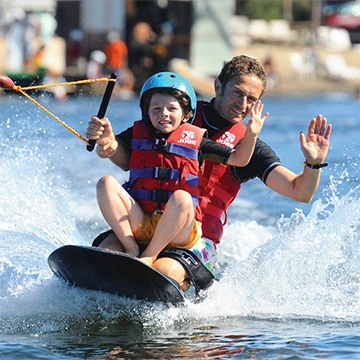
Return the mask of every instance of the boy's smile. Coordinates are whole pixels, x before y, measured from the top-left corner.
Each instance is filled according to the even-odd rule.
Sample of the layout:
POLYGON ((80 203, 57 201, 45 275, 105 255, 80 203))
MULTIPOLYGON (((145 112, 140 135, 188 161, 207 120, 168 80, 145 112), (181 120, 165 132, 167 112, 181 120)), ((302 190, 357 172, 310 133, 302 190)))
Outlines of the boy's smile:
POLYGON ((174 97, 167 95, 159 93, 154 93, 151 99, 148 112, 152 125, 158 130, 163 133, 170 133, 177 129, 180 125, 184 119, 183 110, 180 105, 180 104, 174 97))

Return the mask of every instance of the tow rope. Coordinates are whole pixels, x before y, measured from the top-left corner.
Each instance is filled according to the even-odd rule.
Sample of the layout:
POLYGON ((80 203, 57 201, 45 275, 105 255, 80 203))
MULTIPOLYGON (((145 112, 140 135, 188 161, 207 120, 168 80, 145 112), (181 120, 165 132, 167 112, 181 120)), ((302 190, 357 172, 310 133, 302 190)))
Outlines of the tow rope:
POLYGON ((104 82, 108 82, 108 84, 104 94, 98 115, 101 118, 105 116, 106 109, 110 99, 112 91, 116 82, 117 75, 112 73, 110 78, 105 77, 103 78, 91 79, 87 79, 75 81, 32 86, 27 87, 23 87, 14 84, 14 83, 8 76, 0 74, 0 87, 1 87, 7 90, 12 90, 16 91, 20 93, 61 124, 62 125, 81 140, 87 144, 87 148, 90 152, 94 148, 95 142, 94 140, 88 140, 82 136, 82 135, 72 128, 37 101, 24 91, 35 90, 39 90, 45 89, 51 87, 71 85, 87 84, 91 83, 104 82))

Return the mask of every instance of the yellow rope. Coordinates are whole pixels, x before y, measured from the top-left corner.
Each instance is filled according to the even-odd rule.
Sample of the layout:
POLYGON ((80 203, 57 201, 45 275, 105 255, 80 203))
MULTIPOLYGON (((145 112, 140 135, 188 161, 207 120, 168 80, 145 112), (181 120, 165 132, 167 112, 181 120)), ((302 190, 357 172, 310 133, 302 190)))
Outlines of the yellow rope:
POLYGON ((58 83, 41 85, 31 86, 22 88, 22 90, 26 91, 29 90, 42 89, 50 87, 62 86, 71 85, 75 85, 82 84, 100 82, 106 82, 111 81, 116 82, 116 79, 108 78, 98 78, 96 79, 88 79, 75 81, 69 82, 58 83))
POLYGON ((88 145, 89 145, 89 142, 81 135, 76 131, 69 126, 59 118, 48 110, 34 99, 22 90, 20 86, 16 86, 16 85, 12 88, 15 90, 21 93, 22 94, 31 101, 38 106, 44 111, 50 115, 67 129, 88 145))
POLYGON ((25 92, 25 90, 43 89, 43 88, 59 86, 80 84, 100 82, 116 81, 116 79, 108 78, 98 78, 96 79, 88 79, 70 82, 59 83, 44 85, 40 85, 22 88, 21 86, 14 85, 12 90, 19 92, 52 117, 67 129, 81 140, 85 142, 88 146, 90 144, 87 139, 86 139, 80 134, 75 130, 68 125, 58 117, 52 113, 42 105, 25 92))

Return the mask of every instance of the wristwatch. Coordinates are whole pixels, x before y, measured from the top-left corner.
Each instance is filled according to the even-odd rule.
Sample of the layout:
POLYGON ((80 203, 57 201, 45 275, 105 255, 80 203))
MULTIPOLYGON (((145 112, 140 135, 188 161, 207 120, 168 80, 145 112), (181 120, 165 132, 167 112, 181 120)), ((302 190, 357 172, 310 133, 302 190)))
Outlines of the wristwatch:
POLYGON ((328 163, 324 163, 314 164, 309 163, 305 161, 304 164, 310 168, 313 169, 318 169, 328 166, 328 163))

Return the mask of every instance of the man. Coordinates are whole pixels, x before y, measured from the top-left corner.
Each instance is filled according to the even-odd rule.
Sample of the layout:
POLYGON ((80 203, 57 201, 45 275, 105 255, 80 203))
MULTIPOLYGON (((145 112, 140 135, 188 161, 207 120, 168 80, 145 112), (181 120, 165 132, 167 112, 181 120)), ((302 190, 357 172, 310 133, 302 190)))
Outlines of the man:
MULTIPOLYGON (((204 165, 203 174, 199 181, 200 197, 200 205, 204 215, 202 222, 203 237, 210 240, 216 251, 216 245, 221 241, 223 230, 223 224, 222 220, 228 207, 235 199, 242 183, 258 176, 269 188, 296 201, 305 202, 311 201, 318 187, 322 169, 329 147, 329 141, 332 128, 320 114, 310 121, 307 136, 301 131, 300 136, 300 145, 305 159, 303 173, 296 174, 283 166, 273 150, 261 140, 257 139, 254 153, 248 165, 244 167, 236 167, 219 164, 207 160, 204 165)), ((242 139, 245 125, 243 123, 254 103, 260 99, 266 89, 266 72, 258 61, 247 56, 241 55, 224 64, 223 69, 215 81, 215 96, 210 103, 199 100, 194 124, 207 129, 209 137, 215 141, 229 147, 236 147, 242 139)), ((102 128, 97 124, 90 123, 86 134, 89 139, 97 140, 98 147, 96 152, 102 157, 107 157, 108 148, 117 147, 117 140, 108 122, 104 120, 102 128)), ((186 281, 189 277, 189 270, 181 259, 164 256, 156 260, 152 267, 174 279, 186 289, 186 281)), ((99 237, 95 245, 116 250, 119 242, 115 236, 109 233, 99 237)), ((111 152, 111 161, 121 167, 116 161, 116 155, 111 152)))

